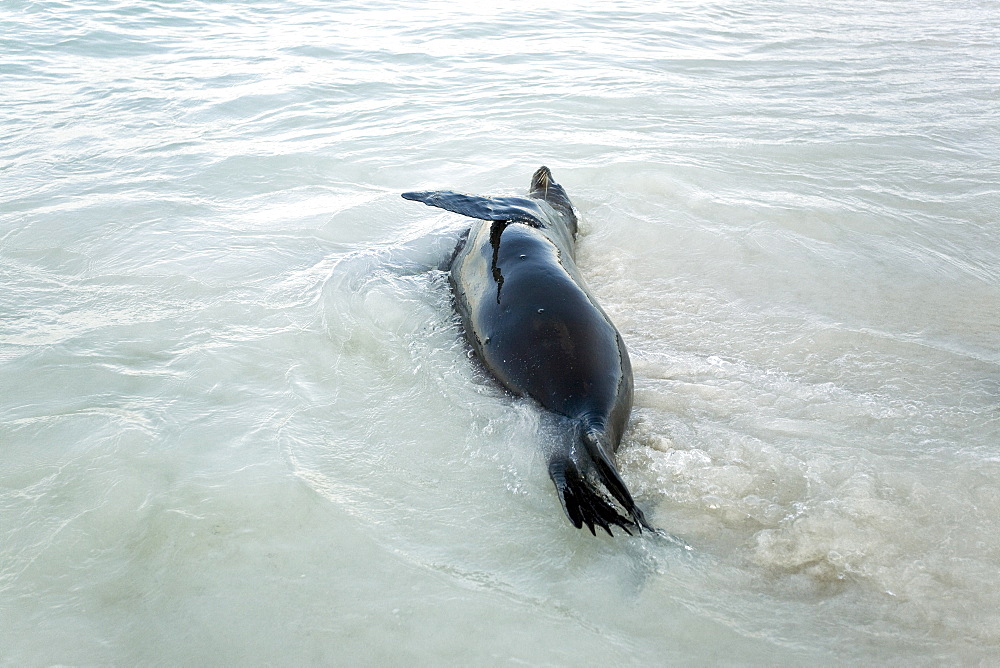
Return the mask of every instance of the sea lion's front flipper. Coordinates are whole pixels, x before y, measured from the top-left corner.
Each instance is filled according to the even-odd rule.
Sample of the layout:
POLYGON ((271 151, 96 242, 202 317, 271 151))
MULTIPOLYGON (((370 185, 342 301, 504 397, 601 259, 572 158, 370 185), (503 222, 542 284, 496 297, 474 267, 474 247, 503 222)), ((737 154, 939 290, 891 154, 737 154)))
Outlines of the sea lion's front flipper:
POLYGON ((402 198, 423 203, 477 219, 496 221, 509 221, 524 222, 534 226, 540 225, 543 216, 537 202, 525 198, 511 197, 500 197, 494 198, 463 194, 450 191, 403 192, 402 198))

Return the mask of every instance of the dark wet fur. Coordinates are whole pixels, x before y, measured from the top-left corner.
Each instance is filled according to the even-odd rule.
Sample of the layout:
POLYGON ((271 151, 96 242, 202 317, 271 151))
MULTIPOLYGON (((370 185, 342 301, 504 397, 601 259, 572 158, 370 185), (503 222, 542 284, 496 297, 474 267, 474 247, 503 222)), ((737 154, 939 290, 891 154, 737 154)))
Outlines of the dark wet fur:
MULTIPOLYGON (((566 273, 564 280, 573 286, 565 296, 559 291, 568 284, 556 281, 548 269, 540 266, 539 282, 529 279, 521 284, 525 299, 548 300, 554 310, 565 309, 566 317, 575 322, 594 323, 596 330, 581 330, 570 339, 571 347, 592 341, 588 336, 606 324, 614 334, 615 340, 593 350, 598 357, 586 357, 590 361, 617 354, 620 364, 621 381, 612 404, 600 402, 611 399, 606 390, 589 395, 590 402, 571 404, 577 398, 568 386, 564 394, 546 392, 544 379, 552 377, 512 372, 506 357, 493 368, 484 353, 482 340, 491 340, 476 334, 476 310, 458 297, 463 288, 456 281, 454 264, 472 238, 466 234, 456 247, 451 266, 456 305, 466 329, 466 336, 483 365, 513 394, 533 397, 545 408, 570 420, 571 426, 562 447, 551 455, 548 468, 565 514, 576 528, 587 527, 594 536, 598 526, 612 536, 614 526, 631 535, 645 530, 656 533, 634 501, 612 460, 631 408, 632 394, 631 370, 619 332, 592 300, 577 312, 565 306, 587 289, 566 273), (558 292, 548 292, 541 286, 552 286, 558 292)), ((540 167, 531 178, 530 198, 508 197, 483 197, 446 191, 405 192, 402 197, 492 223, 489 239, 476 242, 493 245, 492 269, 479 277, 496 287, 496 303, 490 315, 499 318, 510 317, 510 306, 501 307, 501 291, 505 285, 497 255, 504 230, 511 229, 515 239, 527 239, 510 226, 517 222, 546 231, 556 224, 561 230, 551 242, 564 250, 559 265, 572 265, 573 244, 577 230, 577 218, 569 198, 562 186, 555 182, 548 167, 540 167), (549 213, 539 200, 551 206, 549 213), (554 209, 559 221, 551 216, 554 209)), ((547 363, 550 372, 574 369, 583 374, 575 380, 597 388, 604 371, 588 377, 585 365, 552 366, 552 359, 537 358, 543 369, 547 363)), ((512 338, 514 356, 520 353, 518 340, 512 338)), ((534 240, 510 242, 535 244, 534 240)))

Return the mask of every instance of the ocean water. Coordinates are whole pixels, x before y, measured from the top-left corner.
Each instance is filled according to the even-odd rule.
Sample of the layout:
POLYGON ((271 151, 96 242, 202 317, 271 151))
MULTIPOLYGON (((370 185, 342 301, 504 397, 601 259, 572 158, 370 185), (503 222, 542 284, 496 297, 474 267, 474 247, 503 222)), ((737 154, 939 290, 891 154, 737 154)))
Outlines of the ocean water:
POLYGON ((995 0, 770 0, 542 3, 413 2, 5 1, 0 14, 0 664, 377 665, 935 664, 1000 662, 1000 4, 995 0), (690 545, 649 537, 595 537, 570 527, 558 505, 540 452, 553 427, 531 403, 506 396, 468 359, 441 269, 466 220, 399 198, 404 190, 442 188, 493 195, 524 194, 532 171, 544 163, 566 188, 582 216, 577 258, 590 286, 624 334, 635 367, 636 406, 617 461, 650 521, 690 545))

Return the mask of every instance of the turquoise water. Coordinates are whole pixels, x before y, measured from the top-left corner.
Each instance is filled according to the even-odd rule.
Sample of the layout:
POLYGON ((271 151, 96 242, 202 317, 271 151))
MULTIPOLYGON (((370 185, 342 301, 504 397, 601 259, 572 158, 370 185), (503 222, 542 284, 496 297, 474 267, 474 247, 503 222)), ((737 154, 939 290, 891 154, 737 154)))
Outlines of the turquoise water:
POLYGON ((0 661, 4 664, 619 664, 992 663, 1000 659, 1000 121, 1000 2, 583 2, 565 9, 521 2, 494 10, 481 3, 192 2, 127 4, 11 1, 0 6, 0 537, 0 661), (464 221, 399 198, 403 190, 441 188, 500 195, 521 194, 538 165, 548 164, 580 209, 580 268, 627 340, 636 374, 637 402, 618 465, 652 522, 689 543, 592 537, 571 527, 560 511, 540 453, 553 426, 529 403, 507 397, 468 361, 440 270, 464 221))

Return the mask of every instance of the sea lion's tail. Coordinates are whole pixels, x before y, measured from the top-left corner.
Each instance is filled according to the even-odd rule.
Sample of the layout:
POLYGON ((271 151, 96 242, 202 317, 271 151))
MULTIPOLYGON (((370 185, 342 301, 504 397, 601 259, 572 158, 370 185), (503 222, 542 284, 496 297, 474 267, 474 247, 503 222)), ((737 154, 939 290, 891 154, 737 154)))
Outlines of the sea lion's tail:
POLYGON ((612 536, 611 526, 618 526, 631 536, 634 528, 640 533, 645 529, 655 532, 637 506, 614 464, 609 458, 605 446, 607 438, 602 432, 591 429, 583 432, 580 438, 580 447, 572 448, 569 453, 561 453, 550 459, 549 472, 555 485, 565 513, 576 528, 580 528, 585 524, 595 536, 595 524, 612 536))

